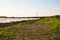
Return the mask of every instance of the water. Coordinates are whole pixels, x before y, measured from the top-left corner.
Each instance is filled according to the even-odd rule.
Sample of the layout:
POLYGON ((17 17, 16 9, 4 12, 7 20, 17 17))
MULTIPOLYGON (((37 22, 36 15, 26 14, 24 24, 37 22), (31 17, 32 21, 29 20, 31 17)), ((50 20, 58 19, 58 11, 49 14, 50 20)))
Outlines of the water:
POLYGON ((0 23, 7 23, 14 22, 26 20, 35 20, 40 18, 0 18, 0 23))

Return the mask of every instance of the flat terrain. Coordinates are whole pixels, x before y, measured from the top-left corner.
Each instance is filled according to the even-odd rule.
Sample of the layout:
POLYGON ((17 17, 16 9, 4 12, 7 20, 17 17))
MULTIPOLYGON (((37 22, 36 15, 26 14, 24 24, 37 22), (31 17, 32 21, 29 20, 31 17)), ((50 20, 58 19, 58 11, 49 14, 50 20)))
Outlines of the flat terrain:
POLYGON ((36 20, 41 18, 0 18, 0 23, 8 23, 20 21, 27 20, 36 20))
POLYGON ((60 19, 55 17, 51 17, 53 18, 44 18, 37 20, 33 20, 20 22, 16 24, 8 26, 3 27, 3 25, 0 29, 0 40, 60 40, 60 19))

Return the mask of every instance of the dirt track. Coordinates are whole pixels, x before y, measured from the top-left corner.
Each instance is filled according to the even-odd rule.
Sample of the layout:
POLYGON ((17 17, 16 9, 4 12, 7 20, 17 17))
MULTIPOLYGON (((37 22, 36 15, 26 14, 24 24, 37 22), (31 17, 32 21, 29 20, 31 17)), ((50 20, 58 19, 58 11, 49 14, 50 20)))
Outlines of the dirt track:
MULTIPOLYGON (((15 39, 16 40, 20 40, 18 39, 25 40, 48 40, 48 38, 49 34, 48 36, 44 34, 44 31, 48 31, 52 29, 52 27, 48 25, 44 24, 45 25, 40 24, 42 25, 38 24, 39 25, 35 24, 31 24, 26 26, 25 26, 20 29, 23 30, 19 32, 21 33, 17 35, 15 39), (25 33, 27 34, 23 34, 23 32, 25 33), (47 28, 47 26, 48 26, 48 27, 47 28)), ((55 36, 55 34, 52 34, 50 38, 53 36, 55 36)))

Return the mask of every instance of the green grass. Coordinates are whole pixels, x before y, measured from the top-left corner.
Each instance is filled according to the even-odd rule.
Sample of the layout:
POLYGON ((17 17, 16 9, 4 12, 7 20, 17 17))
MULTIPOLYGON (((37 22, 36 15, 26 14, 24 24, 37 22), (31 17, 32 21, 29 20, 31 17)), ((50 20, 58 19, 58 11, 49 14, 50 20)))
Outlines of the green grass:
MULTIPOLYGON (((37 38, 38 40, 60 40, 60 19, 54 17, 53 18, 43 18, 43 19, 39 19, 39 20, 27 21, 22 23, 18 23, 19 24, 13 25, 14 26, 4 27, 4 28, 0 28, 0 40, 36 40, 37 38), (37 34, 34 33, 35 32, 29 31, 30 30, 30 28, 29 29, 27 27, 31 27, 31 26, 34 27, 35 24, 36 28, 34 28, 33 30, 35 30, 37 34), (51 27, 52 29, 49 28, 49 30, 46 29, 46 30, 42 28, 41 27, 43 27, 44 25, 46 25, 46 27, 45 28, 49 26, 49 27, 51 27), (41 27, 38 26, 43 25, 41 27), (47 26, 47 25, 49 25, 47 26)), ((32 29, 31 30, 32 30, 32 29)))

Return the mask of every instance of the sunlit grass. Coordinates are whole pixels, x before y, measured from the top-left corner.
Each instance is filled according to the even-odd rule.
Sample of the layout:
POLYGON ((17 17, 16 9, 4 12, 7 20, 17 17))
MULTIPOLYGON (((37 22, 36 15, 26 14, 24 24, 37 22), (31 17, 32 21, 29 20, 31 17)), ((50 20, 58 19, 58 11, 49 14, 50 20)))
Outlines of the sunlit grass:
MULTIPOLYGON (((27 38, 27 40, 30 40, 35 37, 39 39, 40 40, 45 40, 43 39, 50 40, 59 40, 60 38, 60 19, 54 17, 52 18, 45 18, 38 20, 28 21, 16 24, 17 25, 13 25, 8 27, 0 28, 0 40, 12 40, 16 39, 17 35, 21 35, 17 37, 19 37, 19 40, 24 40, 24 38, 27 38), (49 30, 51 29, 48 30, 50 31, 45 30, 41 28, 36 28, 37 34, 38 32, 37 37, 34 33, 33 35, 32 32, 30 32, 25 28, 29 25, 33 25, 33 24, 37 25, 41 25, 41 23, 43 27, 43 23, 45 25, 48 25, 54 29, 49 30)), ((48 27, 49 26, 47 26, 47 27, 48 27)), ((33 30, 34 30, 34 29, 33 28, 33 30)))

